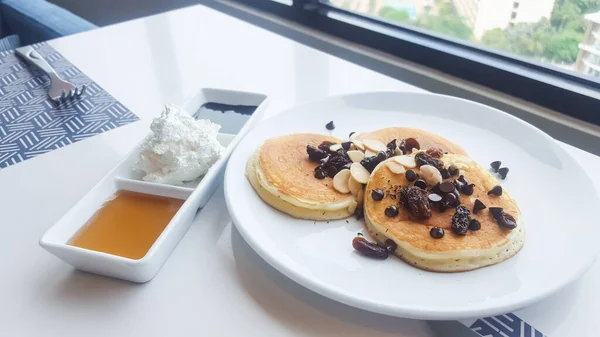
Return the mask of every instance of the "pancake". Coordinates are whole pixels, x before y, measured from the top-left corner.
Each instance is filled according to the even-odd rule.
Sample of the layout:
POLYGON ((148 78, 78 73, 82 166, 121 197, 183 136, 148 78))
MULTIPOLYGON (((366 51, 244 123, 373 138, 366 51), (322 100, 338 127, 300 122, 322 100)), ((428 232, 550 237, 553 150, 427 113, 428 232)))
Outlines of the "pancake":
MULTIPOLYGON (((447 154, 441 158, 447 166, 451 164, 460 167, 469 182, 475 184, 474 193, 470 196, 460 195, 461 205, 466 206, 471 212, 471 217, 481 222, 481 229, 477 231, 469 231, 464 237, 456 234, 451 230, 452 217, 456 210, 452 208, 440 213, 436 207, 432 207, 432 218, 425 220, 412 220, 409 211, 402 206, 392 190, 393 185, 404 187, 410 184, 406 179, 404 174, 393 174, 386 164, 394 158, 381 163, 374 169, 366 188, 364 206, 365 220, 369 232, 377 241, 382 243, 387 239, 393 239, 398 247, 394 253, 408 263, 421 269, 440 272, 455 272, 472 270, 501 262, 515 255, 523 247, 525 234, 519 209, 514 199, 505 190, 500 197, 487 195, 487 191, 498 184, 495 178, 483 168, 467 156, 447 154), (489 207, 501 207, 517 221, 517 227, 511 230, 500 227, 489 213, 489 207), (435 239, 431 237, 429 231, 433 226, 444 228, 445 234, 443 238, 435 239), (398 207, 399 214, 392 218, 385 216, 384 209, 392 204, 398 207), (372 189, 382 189, 386 194, 382 201, 374 201, 371 197, 372 189), (488 208, 474 214, 472 212, 475 199, 482 201, 488 208)), ((446 180, 453 181, 456 176, 446 180)), ((419 169, 414 169, 418 174, 419 169)))
POLYGON ((441 149, 442 151, 454 154, 461 154, 466 155, 467 153, 459 146, 440 136, 420 129, 399 127, 391 127, 370 132, 366 132, 357 134, 354 139, 363 140, 367 139, 376 140, 385 144, 390 142, 395 139, 399 140, 409 138, 414 138, 420 143, 420 149, 426 150, 431 147, 436 147, 441 149))
POLYGON ((249 160, 246 169, 247 178, 262 200, 274 208, 297 218, 313 220, 330 220, 346 218, 354 213, 357 203, 352 194, 343 194, 336 191, 333 187, 333 179, 328 177, 320 180, 314 177, 314 170, 317 164, 309 160, 306 150, 307 145, 317 146, 324 141, 341 143, 341 140, 330 136, 314 134, 294 134, 266 140, 249 160))

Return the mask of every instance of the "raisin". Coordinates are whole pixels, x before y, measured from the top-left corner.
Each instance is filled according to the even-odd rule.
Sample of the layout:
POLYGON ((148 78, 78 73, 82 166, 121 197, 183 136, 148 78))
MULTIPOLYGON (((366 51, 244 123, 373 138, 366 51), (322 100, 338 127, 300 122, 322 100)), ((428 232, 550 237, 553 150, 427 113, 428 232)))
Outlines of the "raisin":
POLYGON ((460 235, 466 235, 469 228, 470 223, 471 219, 469 209, 464 206, 458 206, 455 213, 452 218, 452 229, 455 234, 460 235))
POLYGON ((307 145, 307 149, 306 149, 310 160, 313 161, 317 162, 324 158, 328 157, 328 152, 322 150, 310 145, 307 145))
POLYGON ((414 138, 405 138, 407 139, 403 140, 405 147, 408 152, 412 152, 412 150, 416 148, 418 150, 420 149, 420 145, 418 141, 414 138))
POLYGON ((431 209, 430 205, 426 191, 418 187, 414 186, 407 186, 400 191, 400 201, 405 208, 415 217, 419 219, 427 219, 431 218, 431 209))
POLYGON ((330 146, 336 144, 335 142, 327 141, 323 141, 317 148, 326 152, 330 152, 329 151, 330 146))
POLYGON ((415 161, 418 167, 420 167, 424 165, 430 165, 434 167, 439 170, 443 169, 444 164, 443 163, 440 159, 436 158, 434 158, 428 154, 423 152, 420 152, 415 155, 415 161))
POLYGON ((358 236, 353 239, 352 244, 353 248, 362 254, 368 257, 379 259, 386 259, 388 256, 388 251, 387 249, 376 244, 368 241, 360 236, 358 236))
POLYGON ((443 156, 443 152, 440 148, 434 147, 430 147, 430 148, 426 150, 426 154, 427 154, 434 158, 440 158, 443 156))

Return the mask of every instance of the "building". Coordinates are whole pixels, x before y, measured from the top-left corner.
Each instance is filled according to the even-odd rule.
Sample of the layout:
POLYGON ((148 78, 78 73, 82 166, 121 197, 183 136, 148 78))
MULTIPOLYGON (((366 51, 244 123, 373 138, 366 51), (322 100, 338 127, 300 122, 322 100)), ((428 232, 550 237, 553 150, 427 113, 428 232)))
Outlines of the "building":
POLYGON ((472 28, 475 37, 478 41, 487 30, 498 28, 504 29, 513 24, 522 23, 534 23, 543 18, 550 18, 556 0, 451 0, 457 12, 464 20, 466 24, 472 28))
POLYGON ((583 42, 579 44, 579 52, 575 66, 575 70, 582 73, 598 77, 600 77, 600 12, 596 13, 584 15, 587 24, 586 30, 583 42))

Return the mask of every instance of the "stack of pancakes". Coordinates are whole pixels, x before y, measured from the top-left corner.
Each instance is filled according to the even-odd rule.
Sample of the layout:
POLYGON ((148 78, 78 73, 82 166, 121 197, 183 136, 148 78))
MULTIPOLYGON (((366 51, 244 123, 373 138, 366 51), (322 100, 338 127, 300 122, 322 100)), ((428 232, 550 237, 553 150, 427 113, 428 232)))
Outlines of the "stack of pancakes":
MULTIPOLYGON (((325 141, 339 144, 344 141, 330 136, 314 134, 294 134, 266 140, 257 150, 247 163, 246 174, 249 181, 263 201, 275 208, 296 218, 315 220, 330 220, 346 218, 354 214, 357 207, 362 208, 368 231, 376 241, 382 243, 389 239, 393 240, 397 246, 395 254, 408 263, 422 269, 441 272, 467 271, 501 262, 516 254, 524 244, 524 231, 520 218, 520 212, 516 203, 505 190, 501 196, 487 194, 498 183, 493 176, 469 157, 461 147, 439 136, 422 130, 407 128, 388 128, 355 135, 353 141, 373 140, 386 144, 395 139, 415 138, 420 145, 420 149, 439 148, 444 154, 441 159, 447 167, 451 165, 460 169, 463 176, 476 187, 472 195, 460 195, 460 202, 471 211, 471 217, 480 221, 481 229, 476 231, 468 231, 467 235, 456 235, 451 228, 454 208, 442 212, 433 206, 430 219, 416 219, 400 205, 397 196, 398 189, 412 184, 404 174, 390 168, 396 157, 392 157, 380 163, 371 173, 359 196, 355 193, 340 193, 333 186, 333 178, 316 179, 314 174, 317 163, 309 160, 307 153, 307 145, 317 146, 325 141), (488 211, 489 207, 500 207, 515 218, 518 226, 512 230, 501 227, 488 211), (432 227, 442 227, 446 233, 443 238, 434 238, 429 234, 432 227), (401 212, 395 217, 386 216, 384 210, 391 205, 397 206, 401 212), (473 215, 473 206, 476 198, 488 207, 473 215), (375 188, 386 192, 383 200, 374 200, 371 193, 375 188)), ((418 174, 420 168, 407 166, 418 174)), ((414 153, 408 155, 414 157, 414 153)))

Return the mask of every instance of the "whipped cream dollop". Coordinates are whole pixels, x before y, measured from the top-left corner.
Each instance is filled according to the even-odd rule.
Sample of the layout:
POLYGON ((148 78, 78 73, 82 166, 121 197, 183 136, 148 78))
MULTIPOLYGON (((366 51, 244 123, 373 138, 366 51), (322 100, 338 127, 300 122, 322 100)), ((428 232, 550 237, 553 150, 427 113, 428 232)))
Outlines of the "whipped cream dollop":
POLYGON ((151 182, 174 185, 181 185, 185 182, 194 180, 206 174, 211 166, 220 158, 224 151, 224 147, 217 141, 217 135, 221 126, 205 119, 197 120, 175 105, 167 105, 159 118, 154 119, 151 125, 152 132, 142 143, 138 162, 135 167, 145 172, 143 180, 151 182))

